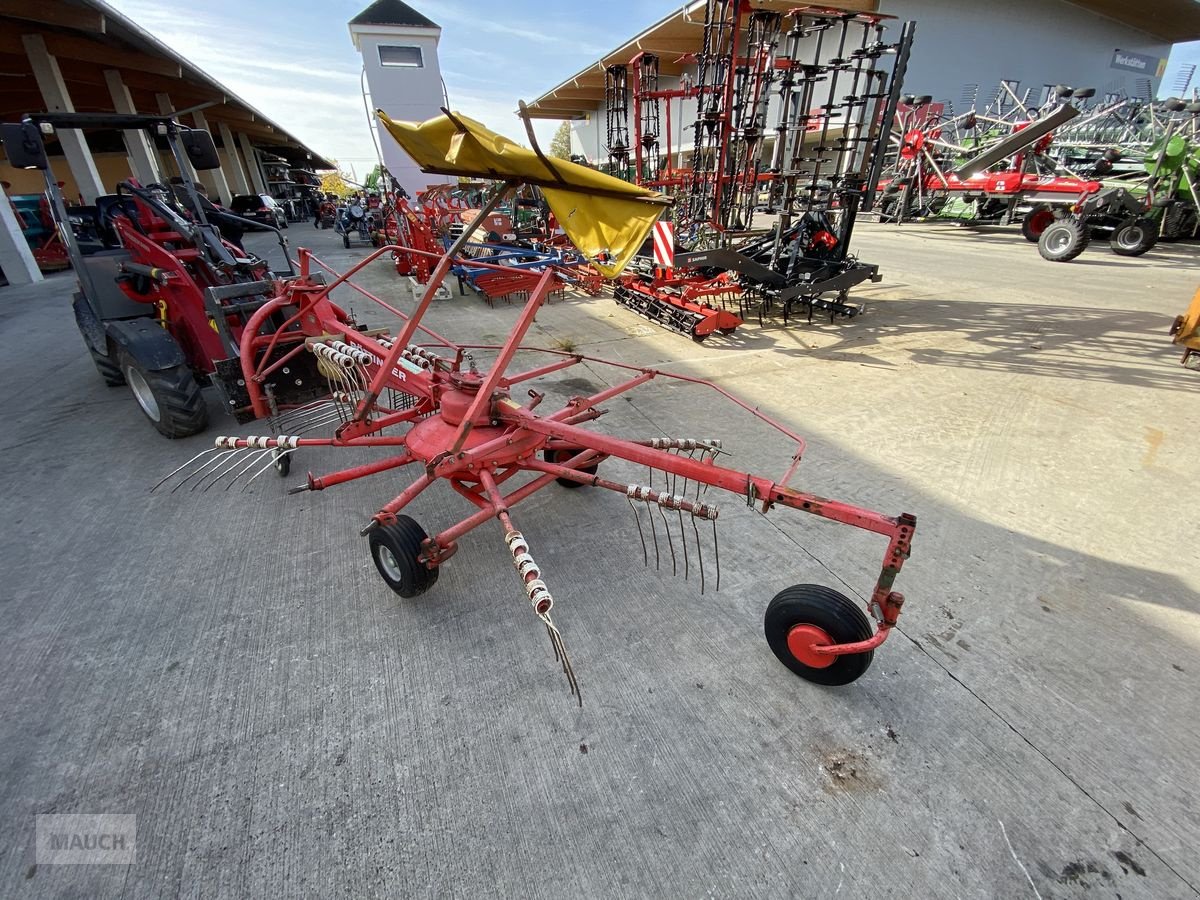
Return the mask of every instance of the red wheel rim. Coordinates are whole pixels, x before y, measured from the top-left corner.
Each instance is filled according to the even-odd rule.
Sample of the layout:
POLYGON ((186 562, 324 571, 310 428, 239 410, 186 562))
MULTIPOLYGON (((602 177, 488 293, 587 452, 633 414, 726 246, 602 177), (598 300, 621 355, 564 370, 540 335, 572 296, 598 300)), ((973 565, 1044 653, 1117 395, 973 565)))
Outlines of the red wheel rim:
POLYGON ((1040 210, 1031 214, 1030 221, 1030 231, 1033 235, 1038 236, 1054 221, 1054 215, 1052 211, 1048 210, 1040 210))
POLYGON ((789 651, 799 662, 811 668, 827 668, 837 659, 836 655, 817 653, 814 648, 820 646, 827 646, 835 643, 827 632, 814 625, 800 624, 792 627, 788 634, 787 641, 789 651))

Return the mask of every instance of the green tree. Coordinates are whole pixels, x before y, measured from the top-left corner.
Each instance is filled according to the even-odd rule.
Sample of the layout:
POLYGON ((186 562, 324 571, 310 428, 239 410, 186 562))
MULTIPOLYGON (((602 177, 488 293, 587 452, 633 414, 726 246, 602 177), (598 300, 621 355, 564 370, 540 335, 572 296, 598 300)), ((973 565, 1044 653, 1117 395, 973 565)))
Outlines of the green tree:
POLYGON ((554 135, 550 144, 549 155, 560 159, 569 160, 571 153, 571 130, 569 121, 563 121, 554 135))
POLYGON ((339 168, 336 160, 331 160, 336 169, 320 174, 320 188, 323 193, 333 193, 339 197, 347 197, 353 192, 347 184, 339 168))

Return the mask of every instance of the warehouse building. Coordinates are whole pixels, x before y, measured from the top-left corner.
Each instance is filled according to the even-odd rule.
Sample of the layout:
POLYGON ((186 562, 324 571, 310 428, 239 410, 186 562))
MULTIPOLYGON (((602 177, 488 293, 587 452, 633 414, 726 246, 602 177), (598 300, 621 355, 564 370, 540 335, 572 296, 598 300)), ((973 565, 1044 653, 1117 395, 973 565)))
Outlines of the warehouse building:
MULTIPOLYGON (((1034 106, 1040 105, 1056 84, 1095 88, 1099 100, 1129 96, 1155 98, 1172 44, 1200 39, 1200 5, 1192 0, 1149 0, 1140 4, 1115 0, 1008 0, 992 3, 964 3, 957 0, 843 0, 837 8, 892 17, 888 40, 896 39, 901 21, 916 21, 916 36, 904 86, 906 92, 930 96, 953 109, 984 108, 1008 88, 1034 106)), ((694 0, 547 91, 529 106, 531 114, 538 118, 572 120, 574 150, 595 163, 607 160, 605 80, 609 66, 629 64, 640 52, 658 56, 662 89, 677 85, 680 77, 694 77, 695 65, 686 57, 701 50, 706 0, 694 0)), ((672 149, 681 148, 679 123, 688 124, 695 119, 695 104, 682 100, 675 107, 672 149)), ((786 0, 759 0, 746 7, 786 13, 797 5, 786 0)), ((686 147, 691 139, 689 130, 681 142, 686 147)))
MULTIPOLYGON (((232 195, 270 192, 268 164, 281 159, 290 167, 312 170, 333 167, 315 151, 120 13, 98 0, 39 0, 35 3, 0 4, 0 72, 4 76, 0 97, 0 122, 15 122, 34 111, 175 115, 184 124, 210 131, 218 147, 222 167, 203 173, 209 195, 227 202, 232 195)), ((131 176, 146 184, 178 175, 172 155, 139 132, 61 130, 49 144, 51 162, 67 199, 89 204, 131 176)), ((10 283, 24 283, 41 278, 7 195, 39 194, 44 188, 41 172, 13 168, 0 154, 0 182, 5 183, 0 201, 0 269, 10 283)))

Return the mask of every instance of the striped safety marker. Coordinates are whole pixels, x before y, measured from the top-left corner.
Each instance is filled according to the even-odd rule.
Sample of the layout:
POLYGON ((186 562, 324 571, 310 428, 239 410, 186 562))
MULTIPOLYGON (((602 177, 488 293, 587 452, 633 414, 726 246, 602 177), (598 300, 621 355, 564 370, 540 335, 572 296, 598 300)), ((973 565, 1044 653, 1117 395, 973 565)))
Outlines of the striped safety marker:
POLYGON ((653 225, 653 237, 654 257, 656 265, 667 268, 673 267, 674 257, 673 223, 667 221, 659 220, 653 225))

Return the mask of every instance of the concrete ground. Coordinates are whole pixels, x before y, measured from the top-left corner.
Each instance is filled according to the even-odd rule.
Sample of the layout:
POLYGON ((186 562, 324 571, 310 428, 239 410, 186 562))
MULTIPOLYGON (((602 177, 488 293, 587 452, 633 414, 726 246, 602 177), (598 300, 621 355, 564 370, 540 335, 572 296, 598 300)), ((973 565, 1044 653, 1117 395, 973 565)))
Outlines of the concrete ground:
MULTIPOLYGON (((599 490, 544 490, 514 512, 558 602, 554 611, 583 687, 585 706, 576 708, 490 524, 468 536, 430 594, 401 601, 377 577, 358 529, 408 478, 386 474, 317 494, 285 495, 303 476, 371 457, 364 452, 305 452, 288 480, 260 478, 249 492, 147 493, 154 481, 222 433, 255 433, 218 416, 209 434, 171 443, 151 431, 125 389, 106 389, 92 368, 69 314, 70 275, 0 294, 0 416, 3 447, 0 618, 0 894, 6 897, 514 896, 1183 898, 1200 894, 1200 725, 1200 583, 1195 483, 1198 374, 1180 368, 1165 332, 1200 277, 1195 251, 1169 246, 1134 261, 1095 248, 1071 265, 1045 263, 1018 235, 993 232, 973 238, 945 226, 863 226, 855 249, 886 276, 858 294, 870 309, 853 322, 755 326, 701 346, 660 330, 603 298, 559 301, 542 311, 529 341, 712 378, 810 438, 797 487, 919 519, 912 558, 896 585, 909 597, 901 625, 858 683, 825 690, 792 676, 766 648, 760 617, 773 594, 797 581, 867 592, 883 555, 880 539, 783 509, 765 517, 721 496, 721 593, 646 568, 627 502, 599 490), (35 813, 136 813, 137 864, 126 867, 35 866, 35 813)), ((791 448, 710 392, 657 382, 609 404, 613 433, 725 438, 734 465, 778 478, 791 448)), ((458 339, 499 340, 519 310, 466 297, 435 304, 429 323, 458 339)), ((465 503, 439 484, 410 509, 430 532, 461 518, 465 503)), ((340 267, 363 252, 342 250, 334 235, 295 225, 288 234, 340 267)), ((552 379, 547 404, 615 377, 591 365, 552 379)), ((404 307, 411 298, 384 262, 362 279, 404 307)), ((611 478, 643 481, 645 472, 610 461, 611 478)))

